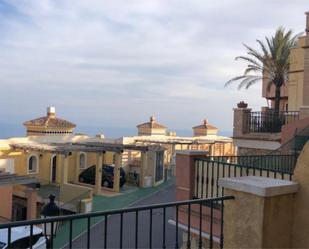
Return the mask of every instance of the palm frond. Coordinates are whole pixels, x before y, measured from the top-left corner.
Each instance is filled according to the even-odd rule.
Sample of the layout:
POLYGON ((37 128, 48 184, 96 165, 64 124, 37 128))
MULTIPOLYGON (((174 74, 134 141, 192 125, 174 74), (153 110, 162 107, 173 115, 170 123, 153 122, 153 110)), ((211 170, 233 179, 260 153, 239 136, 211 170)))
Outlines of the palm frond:
POLYGON ((267 90, 268 92, 272 84, 278 87, 280 87, 285 84, 288 78, 288 74, 290 65, 289 60, 290 52, 291 48, 295 46, 298 38, 300 34, 294 35, 291 30, 286 31, 283 27, 279 27, 273 36, 269 37, 265 37, 265 41, 260 40, 256 40, 259 46, 259 49, 255 49, 245 44, 243 44, 246 49, 246 55, 238 56, 234 59, 248 63, 242 75, 233 78, 224 84, 227 86, 234 82, 238 82, 238 90, 244 87, 247 89, 263 79, 268 81, 267 90))

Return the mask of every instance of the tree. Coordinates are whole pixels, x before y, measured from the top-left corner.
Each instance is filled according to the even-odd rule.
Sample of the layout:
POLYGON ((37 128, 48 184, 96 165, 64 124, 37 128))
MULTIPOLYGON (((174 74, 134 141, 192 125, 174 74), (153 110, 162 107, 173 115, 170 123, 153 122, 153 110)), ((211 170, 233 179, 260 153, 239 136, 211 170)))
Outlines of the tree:
POLYGON ((273 84, 275 87, 275 113, 279 113, 279 110, 281 94, 280 90, 283 85, 287 82, 290 63, 289 62, 290 49, 295 46, 299 34, 294 36, 293 35, 291 30, 285 32, 284 27, 279 27, 276 31, 275 35, 269 38, 265 36, 265 42, 258 40, 257 41, 260 51, 254 49, 244 44, 247 51, 247 56, 239 56, 234 59, 246 62, 247 66, 243 74, 243 75, 235 77, 225 83, 225 86, 229 85, 234 82, 239 82, 238 89, 245 87, 247 89, 256 83, 261 82, 263 79, 267 81, 267 90, 268 92, 273 84))

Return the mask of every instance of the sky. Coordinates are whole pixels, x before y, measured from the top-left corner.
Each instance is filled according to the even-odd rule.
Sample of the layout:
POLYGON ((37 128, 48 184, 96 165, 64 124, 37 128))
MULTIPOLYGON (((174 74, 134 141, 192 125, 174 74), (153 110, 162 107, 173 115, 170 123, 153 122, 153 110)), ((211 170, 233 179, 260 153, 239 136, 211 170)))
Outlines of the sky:
POLYGON ((55 106, 58 116, 73 122, 80 127, 96 127, 101 133, 108 133, 108 129, 135 128, 137 124, 148 121, 150 115, 155 115, 158 121, 173 130, 190 130, 192 126, 200 124, 204 118, 223 131, 231 131, 233 122, 233 109, 239 101, 243 100, 249 103, 249 107, 257 110, 268 104, 261 97, 261 88, 260 83, 248 90, 238 91, 236 85, 225 88, 224 83, 233 77, 242 73, 245 65, 235 61, 234 57, 245 54, 244 43, 256 48, 256 40, 272 35, 277 27, 282 26, 297 33, 305 30, 305 17, 304 12, 309 10, 308 0, 222 0, 218 1, 202 0, 37 0, 0 0, 0 123, 20 125, 27 120, 45 115, 47 106, 55 106))

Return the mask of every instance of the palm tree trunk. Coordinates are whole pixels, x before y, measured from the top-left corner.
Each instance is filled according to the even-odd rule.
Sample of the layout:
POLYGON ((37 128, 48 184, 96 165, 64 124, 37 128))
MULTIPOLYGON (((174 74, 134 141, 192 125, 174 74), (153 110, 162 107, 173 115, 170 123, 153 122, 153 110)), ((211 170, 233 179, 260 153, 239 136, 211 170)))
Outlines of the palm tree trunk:
POLYGON ((280 92, 281 88, 281 87, 277 85, 276 84, 275 95, 275 104, 274 109, 276 114, 279 114, 280 105, 281 91, 280 92))

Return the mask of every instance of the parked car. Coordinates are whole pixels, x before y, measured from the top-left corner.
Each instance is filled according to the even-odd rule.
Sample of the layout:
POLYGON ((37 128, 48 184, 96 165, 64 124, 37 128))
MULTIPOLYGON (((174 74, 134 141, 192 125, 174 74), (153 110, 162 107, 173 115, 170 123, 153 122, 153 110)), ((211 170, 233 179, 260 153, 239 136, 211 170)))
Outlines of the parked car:
MULTIPOLYGON (((113 188, 114 178, 114 166, 112 165, 103 165, 102 168, 102 186, 106 187, 113 188)), ((79 181, 83 183, 91 184, 95 185, 95 165, 93 165, 81 172, 79 176, 79 181)), ((126 174, 122 167, 121 169, 120 167, 120 178, 119 183, 121 188, 125 183, 126 181, 126 174)))
POLYGON ((0 229, 0 249, 7 249, 28 248, 32 247, 34 249, 46 249, 47 241, 44 235, 43 234, 42 229, 36 226, 33 226, 33 228, 32 245, 30 245, 30 226, 24 226, 20 227, 15 227, 11 229, 11 244, 9 248, 7 244, 8 242, 8 230, 7 228, 3 229, 0 229))

